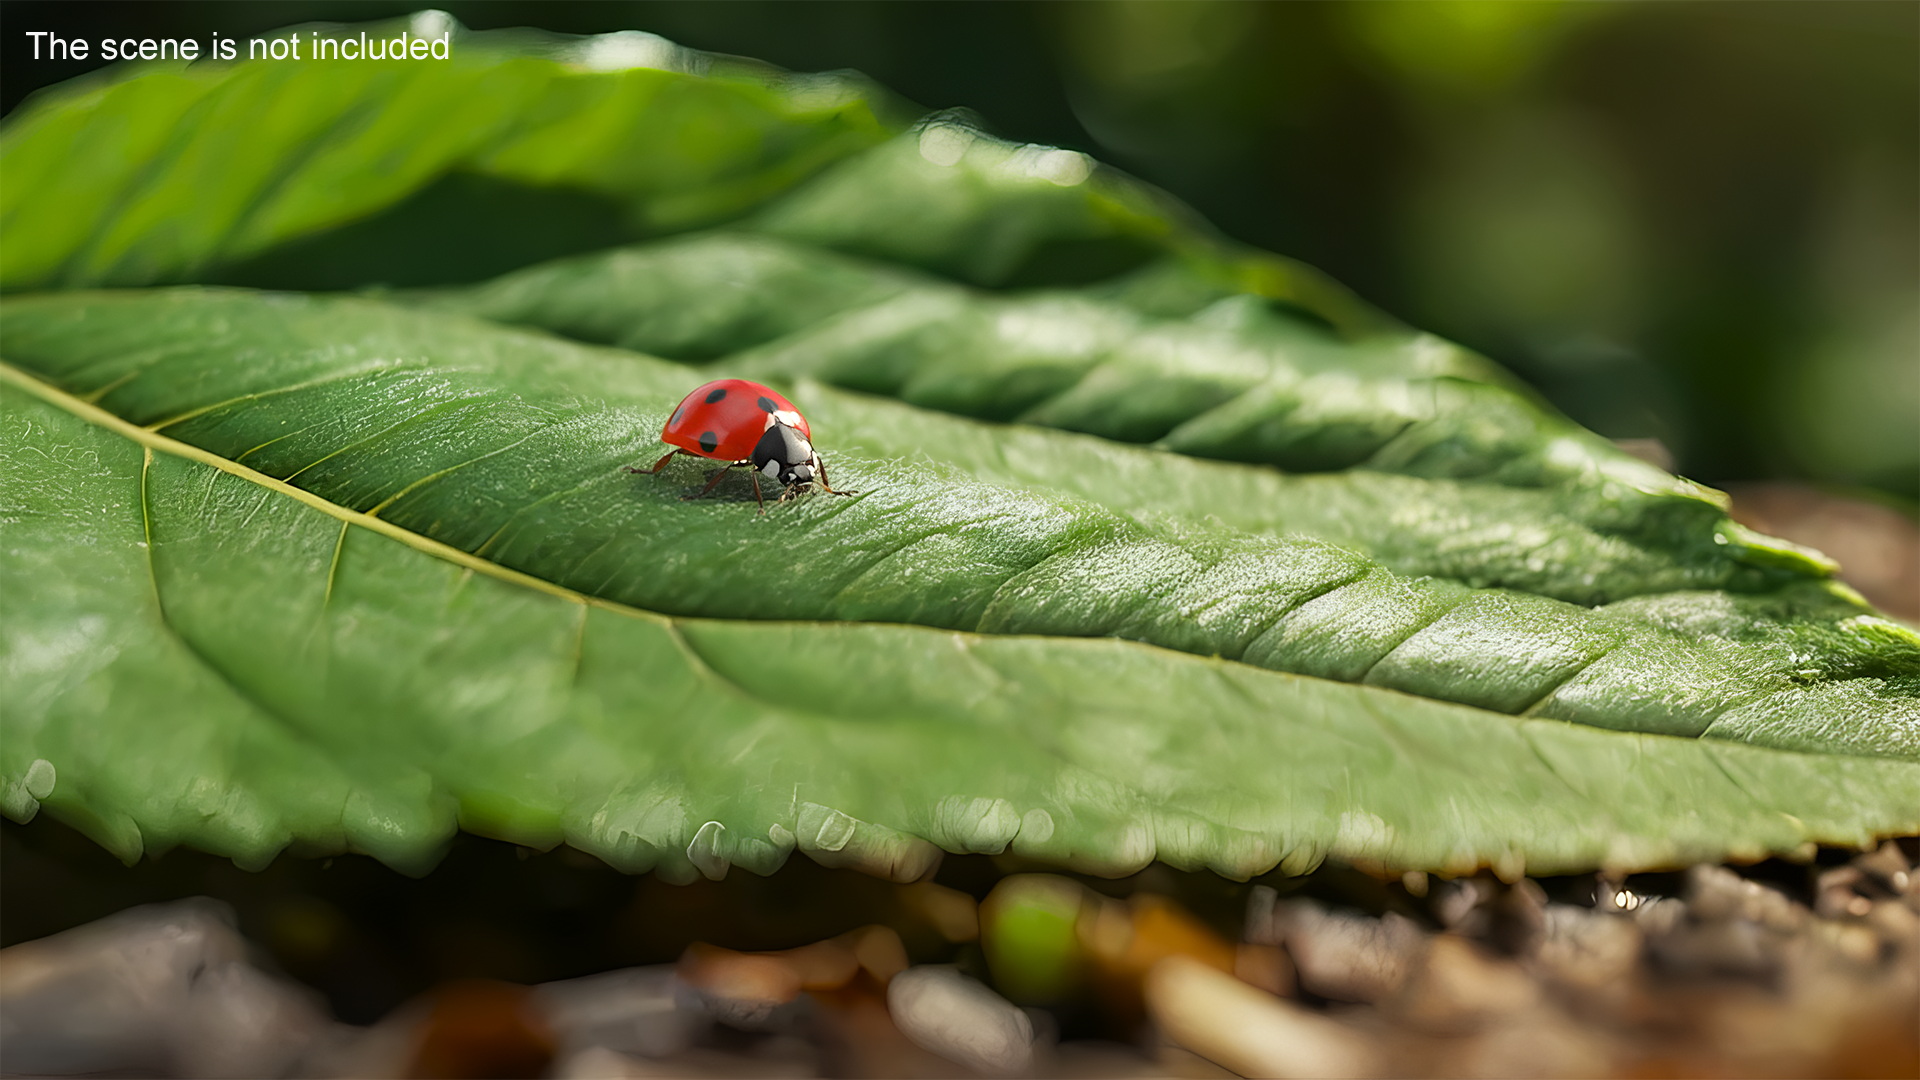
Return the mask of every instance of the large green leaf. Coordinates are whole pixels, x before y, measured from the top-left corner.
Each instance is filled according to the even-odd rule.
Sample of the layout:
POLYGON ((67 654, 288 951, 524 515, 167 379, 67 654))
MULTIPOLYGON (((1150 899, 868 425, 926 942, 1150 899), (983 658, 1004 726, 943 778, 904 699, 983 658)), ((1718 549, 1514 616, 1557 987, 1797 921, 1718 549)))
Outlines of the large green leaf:
POLYGON ((1488 361, 1386 321, 1307 268, 1225 243, 1172 201, 1073 152, 1003 144, 947 117, 907 126, 884 96, 849 78, 795 77, 630 34, 585 40, 465 34, 451 64, 238 64, 123 68, 43 94, 0 128, 0 289, 194 282, 324 288, 471 282, 551 256, 719 225, 712 231, 529 269, 482 286, 357 300, 201 290, 51 294, 0 303, 7 468, 1 479, 0 809, 23 820, 44 804, 124 856, 185 842, 256 864, 282 848, 362 851, 423 867, 455 825, 536 845, 566 840, 622 866, 679 876, 775 866, 790 850, 909 876, 946 850, 1002 851, 1109 873, 1161 859, 1241 875, 1336 857, 1389 869, 1624 869, 1781 852, 1920 828, 1920 644, 1828 580, 1820 557, 1732 526, 1717 495, 1637 462, 1554 414, 1488 361), (741 482, 692 504, 698 469, 634 478, 668 409, 704 375, 693 363, 779 382, 811 416, 847 499, 806 498, 757 517, 741 482), (502 327, 523 322, 614 349, 502 327))
MULTIPOLYGON (((991 633, 1122 637, 1290 672, 1376 685, 1499 711, 1679 735, 1722 734, 1777 746, 1920 757, 1920 640, 1820 582, 1743 598, 1719 592, 1665 593, 1594 610, 1544 597, 1395 574, 1362 554, 1309 537, 1252 534, 1193 513, 1138 518, 1054 490, 1001 486, 969 474, 973 457, 996 460, 991 439, 924 441, 869 447, 865 434, 900 428, 900 406, 839 395, 823 413, 846 427, 817 429, 840 481, 866 492, 859 499, 809 499, 760 520, 725 501, 683 503, 681 484, 625 475, 620 466, 652 458, 664 418, 691 384, 684 369, 634 353, 585 347, 478 322, 362 301, 191 290, 47 295, 0 304, 7 359, 120 416, 409 530, 584 594, 669 614, 737 618, 900 622, 991 633)), ((1195 508, 1226 504, 1241 473, 1266 478, 1259 467, 1216 465, 1134 477, 1146 500, 1157 486, 1200 492, 1195 508)), ((1075 437, 1032 431, 1024 448, 1044 467, 1056 441, 1085 452, 1075 437)))
POLYGON ((652 868, 677 879, 775 867, 791 852, 906 878, 925 872, 936 850, 1004 851, 1101 873, 1127 872, 1153 859, 1245 877, 1277 865, 1299 873, 1329 855, 1381 868, 1552 872, 1603 865, 1624 869, 1791 851, 1808 842, 1853 843, 1920 826, 1920 765, 1615 732, 1495 714, 1111 640, 985 636, 898 626, 672 619, 584 596, 497 566, 117 419, 5 367, 0 396, 0 503, 7 520, 0 572, 9 600, 0 660, 8 738, 0 746, 0 806, 18 820, 45 806, 127 859, 183 842, 257 866, 290 843, 310 852, 361 850, 413 870, 428 865, 455 825, 526 844, 570 843, 631 871, 652 868))
POLYGON ((950 120, 909 131, 905 105, 855 75, 798 76, 741 59, 698 53, 637 31, 579 39, 523 30, 468 33, 441 12, 422 12, 404 25, 300 28, 326 37, 411 32, 454 35, 451 62, 126 63, 43 92, 6 120, 0 147, 11 181, 0 197, 0 290, 203 281, 299 288, 471 281, 551 255, 751 216, 757 227, 824 246, 879 253, 983 283, 1079 279, 1169 256, 1174 270, 1134 298, 1145 305, 1180 308, 1241 290, 1301 304, 1354 330, 1389 322, 1308 266, 1226 243, 1174 201, 1075 152, 1000 144, 950 120), (772 213, 763 204, 851 155, 859 159, 772 213))
MULTIPOLYGON (((1218 300, 1191 319, 1155 318, 1110 298, 1126 285, 1000 297, 760 237, 711 233, 533 267, 470 290, 415 295, 414 301, 708 365, 716 371, 775 380, 808 377, 936 410, 1083 432, 1207 458, 1270 464, 1301 473, 1343 472, 1340 478, 1193 470, 1216 480, 1188 504, 1244 527, 1312 535, 1371 552, 1398 571, 1517 588, 1585 604, 1684 588, 1762 589, 1828 571, 1820 557, 1736 526, 1718 495, 1634 459, 1531 400, 1485 360, 1427 335, 1380 332, 1348 341, 1244 294, 1218 300)), ((1072 465, 1053 459, 1024 471, 1127 509, 1158 509, 1151 499, 1185 489, 1173 477, 1143 485, 1134 480, 1141 469, 1187 469, 1160 456, 1090 451, 1072 465)), ((944 456, 954 442, 992 439, 1007 465, 1026 455, 1027 432, 941 424, 915 410, 884 439, 888 449, 944 456)), ((992 455, 992 446, 972 446, 969 457, 992 455)))
POLYGON ((0 193, 0 289, 219 280, 312 287, 470 280, 542 257, 736 217, 830 162, 886 137, 880 115, 898 108, 855 77, 797 77, 742 62, 720 61, 639 33, 570 40, 520 31, 467 34, 441 14, 427 11, 409 24, 421 36, 455 33, 451 61, 388 63, 328 61, 124 65, 45 93, 9 118, 0 141, 8 182, 0 193))
MULTIPOLYGON (((467 279, 558 251, 725 221, 767 237, 755 244, 716 238, 527 273, 469 298, 472 311, 696 359, 725 356, 751 368, 899 395, 913 403, 994 419, 1014 418, 1202 455, 1310 470, 1353 468, 1553 490, 1527 519, 1565 517, 1579 538, 1553 559, 1538 556, 1539 538, 1456 529, 1434 544, 1429 531, 1455 515, 1451 490, 1407 501, 1407 485, 1383 497, 1428 527, 1354 530, 1343 506, 1288 526, 1346 543, 1391 532, 1416 556, 1395 566, 1590 603, 1681 587, 1752 589, 1831 570, 1822 560, 1733 526, 1716 495, 1638 462, 1543 408, 1493 365, 1442 341, 1400 331, 1306 268, 1226 244, 1174 202, 1073 152, 1002 143, 945 117, 904 130, 887 98, 850 77, 797 77, 691 52, 639 33, 590 39, 459 33, 453 63, 151 66, 50 92, 6 123, 0 147, 11 181, 0 194, 0 288, 202 280, 304 287, 467 279), (902 265, 987 283, 1068 279, 1089 284, 1076 294, 991 300, 901 272, 902 265), (1299 303, 1343 332, 1273 307, 1268 297, 1299 303), (891 260, 895 267, 831 260, 822 248, 891 260)), ((429 12, 415 31, 447 22, 429 12)))

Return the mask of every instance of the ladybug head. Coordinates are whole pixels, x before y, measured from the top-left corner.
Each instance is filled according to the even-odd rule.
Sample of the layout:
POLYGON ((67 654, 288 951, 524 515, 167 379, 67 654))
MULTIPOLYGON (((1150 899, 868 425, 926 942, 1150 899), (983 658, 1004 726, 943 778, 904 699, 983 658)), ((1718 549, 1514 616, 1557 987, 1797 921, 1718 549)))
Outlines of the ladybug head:
POLYGON ((805 436, 796 428, 777 419, 769 425, 753 451, 752 462, 755 468, 768 478, 787 487, 811 485, 821 474, 820 459, 805 436))

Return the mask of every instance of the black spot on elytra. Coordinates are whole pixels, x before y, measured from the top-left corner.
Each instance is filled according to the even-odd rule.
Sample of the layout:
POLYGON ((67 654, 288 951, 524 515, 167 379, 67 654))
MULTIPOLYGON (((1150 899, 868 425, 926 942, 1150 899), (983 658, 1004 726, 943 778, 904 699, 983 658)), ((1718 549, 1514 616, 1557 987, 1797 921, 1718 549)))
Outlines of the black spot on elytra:
POLYGON ((758 399, 758 404, 761 409, 768 413, 774 413, 778 408, 773 400, 767 397, 763 396, 758 399))
POLYGON ((681 423, 684 413, 684 406, 675 409, 669 422, 669 427, 676 426, 681 423))
POLYGON ((726 388, 719 388, 712 391, 706 396, 705 401, 708 404, 713 404, 718 402, 725 398, 728 392, 726 388))
MULTIPOLYGON (((715 451, 718 442, 716 434, 710 430, 702 433, 699 439, 699 443, 704 453, 711 454, 715 451)), ((717 393, 724 393, 724 390, 717 393)))

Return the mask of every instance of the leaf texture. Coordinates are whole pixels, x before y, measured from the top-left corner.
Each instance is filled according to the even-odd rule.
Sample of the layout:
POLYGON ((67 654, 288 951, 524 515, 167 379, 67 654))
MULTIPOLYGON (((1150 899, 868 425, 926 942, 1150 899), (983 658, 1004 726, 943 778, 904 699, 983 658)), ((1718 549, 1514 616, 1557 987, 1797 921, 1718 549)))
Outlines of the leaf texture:
MULTIPOLYGON (((4 351, 9 360, 124 418, 393 524, 583 594, 664 613, 725 618, 896 622, 988 633, 1124 638, 1278 670, 1375 685, 1502 712, 1679 735, 1725 733, 1774 746, 1920 757, 1920 641, 1821 582, 1745 599, 1718 591, 1666 593, 1593 609, 1528 594, 1395 574, 1362 554, 1314 538, 1250 533, 1187 515, 1140 518, 1050 490, 994 485, 965 473, 963 463, 837 453, 828 464, 858 499, 808 498, 760 519, 729 500, 681 501, 699 473, 684 465, 660 478, 628 476, 621 467, 657 456, 656 431, 690 384, 684 369, 630 352, 590 348, 468 320, 353 300, 189 290, 52 296, 6 301, 4 351)), ((842 395, 829 412, 859 432, 863 402, 842 395)), ((731 498, 752 498, 738 479, 731 498)))
MULTIPOLYGON (((1075 431, 1199 457, 1277 466, 1294 474, 1343 473, 1324 484, 1302 475, 1268 485, 1264 498, 1213 501, 1214 512, 1367 549, 1403 571, 1515 588, 1586 604, 1684 588, 1764 589, 1831 571, 1822 557, 1743 529, 1726 517, 1723 497, 1642 463, 1538 404, 1484 359, 1427 335, 1378 333, 1350 341, 1245 294, 1220 298, 1190 319, 1155 318, 1109 298, 1116 288, 997 296, 762 237, 722 234, 694 236, 551 263, 465 290, 423 294, 417 302, 766 379, 808 378, 942 412, 1075 431)), ((934 453, 969 430, 1019 440, 1003 430, 947 426, 921 442, 934 453)))
POLYGON ((910 879, 945 851, 1000 852, 1100 873, 1127 873, 1156 858, 1239 877, 1337 859, 1379 870, 1627 871, 1920 832, 1920 640, 1831 581, 1825 558, 1734 526, 1718 494, 1640 463, 1565 420, 1484 357, 1396 325, 1308 267, 1231 244, 1171 199, 1075 152, 996 141, 955 115, 910 122, 904 105, 854 76, 797 76, 639 35, 469 34, 429 11, 406 26, 456 35, 454 62, 386 67, 318 63, 116 67, 35 96, 0 127, 0 590, 0 812, 23 821, 45 806, 126 859, 185 843, 259 866, 280 851, 361 851, 423 871, 456 827, 542 847, 561 842, 677 880, 776 867, 791 852, 910 879), (699 380, 722 373, 775 382, 809 414, 843 498, 805 497, 757 515, 743 477, 700 502, 697 464, 639 478, 667 412, 699 380), (365 292, 359 298, 214 288, 57 291, 179 283, 365 292))
MULTIPOLYGON (((721 237, 521 275, 476 295, 474 311, 690 359, 716 358, 784 377, 809 377, 976 417, 1027 421, 1195 454, 1310 471, 1353 469, 1553 490, 1560 512, 1603 540, 1573 550, 1602 556, 1589 582, 1543 580, 1544 559, 1466 558, 1440 568, 1468 583, 1517 587, 1587 604, 1673 588, 1753 589, 1832 571, 1823 559, 1732 525, 1716 495, 1638 462, 1547 410, 1493 365, 1443 341, 1399 330, 1306 267, 1226 243, 1176 202, 1075 152, 1001 143, 948 116, 907 127, 894 100, 851 77, 800 77, 692 52, 640 33, 584 39, 458 31, 457 62, 377 68, 345 63, 156 66, 47 93, 0 129, 0 155, 17 181, 0 194, 0 289, 213 280, 306 288, 465 279, 560 251, 725 222, 759 235, 757 244, 721 237), (988 298, 904 272, 908 268, 999 286, 1071 280, 1073 292, 988 298), (1655 551, 1670 572, 1633 569, 1627 549, 1655 551), (885 261, 831 260, 834 251, 885 261)), ((453 24, 426 12, 416 33, 453 24)))
POLYGON ((216 280, 315 287, 470 280, 535 258, 735 218, 829 163, 885 138, 900 123, 881 119, 899 108, 886 95, 852 76, 797 77, 742 61, 720 61, 638 32, 577 40, 523 31, 468 34, 438 12, 425 12, 405 24, 417 35, 456 34, 450 61, 392 64, 327 61, 124 65, 43 93, 8 118, 0 143, 9 182, 0 194, 0 287, 6 290, 216 280), (470 228, 475 215, 488 216, 488 230, 470 228))
POLYGON ((563 840, 630 871, 652 869, 674 880, 776 868, 792 851, 902 879, 925 873, 940 849, 1012 853, 1096 873, 1127 873, 1154 859, 1242 878, 1276 866, 1299 873, 1332 856, 1375 868, 1546 873, 1602 865, 1627 870, 1731 855, 1748 858, 1919 827, 1913 763, 1611 732, 1496 714, 1110 640, 986 636, 901 626, 672 619, 592 599, 495 566, 106 415, 6 367, 0 393, 0 494, 9 520, 0 565, 10 601, 0 660, 9 736, 0 747, 0 801, 19 820, 46 806, 128 860, 182 842, 259 866, 280 850, 369 852, 407 870, 424 870, 455 826, 542 847, 563 840))

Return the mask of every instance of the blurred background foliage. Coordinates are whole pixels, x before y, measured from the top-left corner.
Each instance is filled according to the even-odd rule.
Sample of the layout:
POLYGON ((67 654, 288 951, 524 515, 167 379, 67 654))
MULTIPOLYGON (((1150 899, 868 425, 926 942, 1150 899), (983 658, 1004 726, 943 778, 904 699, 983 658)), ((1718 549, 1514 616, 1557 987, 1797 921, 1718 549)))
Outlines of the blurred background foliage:
MULTIPOLYGON (((1474 347, 1517 369, 1576 419, 1610 437, 1661 439, 1681 473, 1715 484, 1779 477, 1874 491, 1911 511, 1920 476, 1920 4, 1838 0, 1708 3, 1426 2, 1272 3, 1148 0, 1052 4, 439 1, 470 28, 528 25, 577 34, 639 27, 700 49, 747 55, 798 70, 857 69, 927 108, 968 107, 1006 138, 1081 148, 1174 192, 1233 237, 1318 265, 1398 317, 1474 347)), ((4 106, 98 64, 30 60, 25 30, 88 36, 242 36, 303 22, 383 19, 426 4, 374 1, 61 5, 15 0, 4 5, 4 106)))

